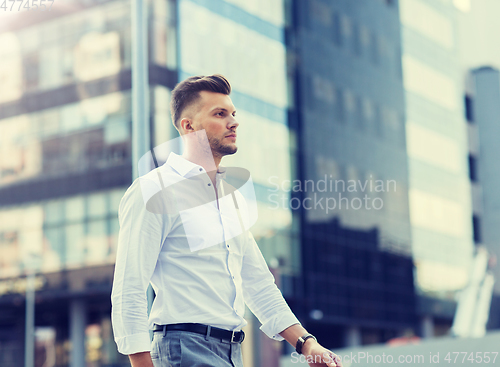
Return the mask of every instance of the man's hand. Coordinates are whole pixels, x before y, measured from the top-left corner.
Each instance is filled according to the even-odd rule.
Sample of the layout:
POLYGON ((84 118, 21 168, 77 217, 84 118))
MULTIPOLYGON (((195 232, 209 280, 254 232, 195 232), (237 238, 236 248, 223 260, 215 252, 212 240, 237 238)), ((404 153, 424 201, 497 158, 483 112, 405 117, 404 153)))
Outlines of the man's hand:
POLYGON ((129 357, 131 364, 132 367, 154 367, 151 357, 150 352, 139 352, 141 353, 130 354, 129 357))
POLYGON ((342 367, 342 365, 339 357, 329 350, 325 348, 313 339, 309 337, 305 342, 302 348, 302 352, 305 357, 307 362, 310 367, 325 367, 323 366, 332 367, 342 367))
MULTIPOLYGON (((308 338, 304 343, 301 351, 310 367, 343 367, 339 357, 329 350, 320 345, 317 341, 312 338, 308 338)), ((299 337, 306 334, 307 330, 299 323, 297 323, 288 327, 279 334, 291 344, 295 348, 297 341, 299 337)))

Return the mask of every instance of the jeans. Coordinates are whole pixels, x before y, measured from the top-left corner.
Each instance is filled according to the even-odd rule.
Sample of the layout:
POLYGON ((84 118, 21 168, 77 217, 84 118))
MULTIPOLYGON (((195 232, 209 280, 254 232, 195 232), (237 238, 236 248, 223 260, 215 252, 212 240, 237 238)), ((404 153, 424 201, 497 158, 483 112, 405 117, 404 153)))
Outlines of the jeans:
POLYGON ((167 331, 164 337, 163 332, 159 331, 154 333, 154 337, 151 346, 151 356, 154 367, 243 367, 241 348, 241 343, 231 343, 225 340, 192 332, 184 331, 167 331))

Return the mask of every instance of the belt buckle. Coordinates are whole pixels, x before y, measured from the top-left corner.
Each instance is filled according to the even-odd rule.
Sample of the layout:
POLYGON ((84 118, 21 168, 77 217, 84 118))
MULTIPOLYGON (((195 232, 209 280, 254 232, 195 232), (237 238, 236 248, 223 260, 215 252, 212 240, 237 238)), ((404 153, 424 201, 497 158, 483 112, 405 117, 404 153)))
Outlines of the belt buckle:
POLYGON ((233 330, 232 333, 231 339, 231 343, 241 343, 244 339, 244 333, 243 331, 239 331, 233 330), (241 333, 239 338, 237 339, 239 340, 235 340, 235 336, 237 332, 239 332, 241 333))
POLYGON ((236 343, 239 341, 234 340, 236 333, 235 335, 236 331, 234 330, 233 329, 231 339, 231 343, 236 343))

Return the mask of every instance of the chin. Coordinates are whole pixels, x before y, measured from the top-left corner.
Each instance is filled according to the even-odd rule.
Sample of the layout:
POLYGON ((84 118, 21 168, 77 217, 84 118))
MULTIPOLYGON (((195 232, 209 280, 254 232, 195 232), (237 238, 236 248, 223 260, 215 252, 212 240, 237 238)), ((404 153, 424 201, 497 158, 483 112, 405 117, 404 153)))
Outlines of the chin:
POLYGON ((223 147, 220 147, 222 148, 218 151, 223 155, 231 155, 236 153, 238 149, 236 145, 227 145, 223 147))

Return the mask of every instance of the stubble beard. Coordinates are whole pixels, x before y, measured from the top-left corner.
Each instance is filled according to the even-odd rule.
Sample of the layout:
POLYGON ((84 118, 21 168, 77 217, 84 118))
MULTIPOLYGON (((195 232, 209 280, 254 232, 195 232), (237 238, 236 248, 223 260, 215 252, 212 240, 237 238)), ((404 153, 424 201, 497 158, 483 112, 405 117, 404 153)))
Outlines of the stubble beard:
POLYGON ((238 148, 234 145, 226 144, 222 144, 220 139, 219 139, 215 137, 211 137, 210 139, 209 137, 209 142, 212 152, 222 157, 226 155, 231 155, 236 153, 238 148))

